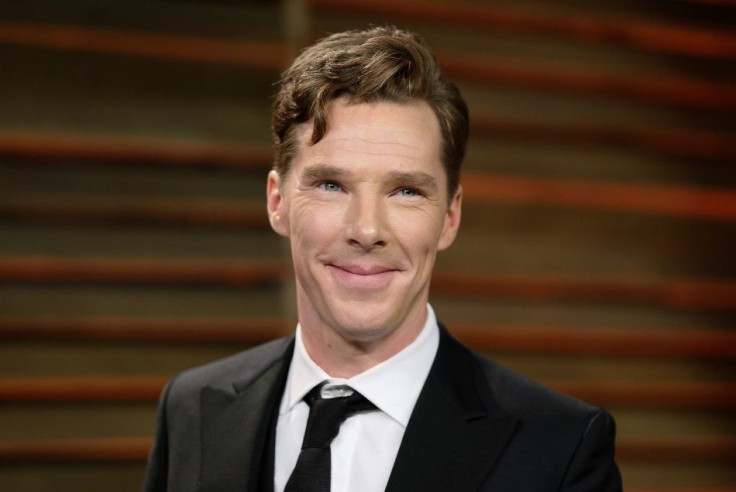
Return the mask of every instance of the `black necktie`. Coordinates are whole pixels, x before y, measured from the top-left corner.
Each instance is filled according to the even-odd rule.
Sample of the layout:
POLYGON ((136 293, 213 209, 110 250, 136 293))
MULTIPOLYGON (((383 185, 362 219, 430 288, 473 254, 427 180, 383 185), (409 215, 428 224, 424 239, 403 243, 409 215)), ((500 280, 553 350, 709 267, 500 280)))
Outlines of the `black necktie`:
POLYGON ((285 486, 284 492, 329 492, 331 480, 331 461, 330 444, 337 434, 342 423, 349 417, 359 412, 374 409, 374 405, 357 392, 345 397, 325 398, 321 397, 322 384, 310 390, 304 399, 310 406, 310 411, 300 454, 295 467, 285 486))

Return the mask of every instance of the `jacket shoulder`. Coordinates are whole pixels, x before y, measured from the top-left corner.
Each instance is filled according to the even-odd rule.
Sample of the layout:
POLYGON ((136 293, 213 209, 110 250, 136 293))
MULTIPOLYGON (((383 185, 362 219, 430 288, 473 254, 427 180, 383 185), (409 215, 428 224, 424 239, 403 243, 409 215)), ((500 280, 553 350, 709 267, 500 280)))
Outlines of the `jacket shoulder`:
POLYGON ((481 356, 476 355, 477 365, 489 386, 494 403, 509 414, 515 415, 518 419, 516 431, 499 463, 491 481, 493 490, 588 490, 621 492, 621 477, 614 460, 615 423, 610 414, 602 409, 547 387, 481 356))
POLYGON ((170 383, 169 400, 175 400, 184 397, 190 396, 192 392, 198 393, 203 387, 207 386, 229 391, 233 391, 233 384, 246 385, 266 370, 274 363, 284 357, 293 340, 293 336, 271 341, 227 357, 196 367, 185 370, 174 377, 170 383))
POLYGON ((477 364, 489 385, 496 403, 509 413, 528 418, 569 418, 573 419, 586 418, 601 412, 599 408, 543 385, 517 372, 503 366, 478 354, 474 354, 477 364))

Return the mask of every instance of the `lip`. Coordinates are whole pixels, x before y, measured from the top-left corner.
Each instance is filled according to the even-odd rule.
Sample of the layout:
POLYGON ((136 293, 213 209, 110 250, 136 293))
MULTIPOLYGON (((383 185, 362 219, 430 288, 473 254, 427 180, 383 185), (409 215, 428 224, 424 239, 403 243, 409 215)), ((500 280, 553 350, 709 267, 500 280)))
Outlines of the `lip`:
POLYGON ((347 265, 331 265, 333 267, 354 275, 364 276, 377 275, 388 272, 395 271, 395 269, 390 268, 378 265, 368 265, 351 264, 347 265))
POLYGON ((387 287, 398 270, 380 265, 369 265, 351 264, 343 265, 329 264, 328 268, 334 276, 342 283, 348 286, 355 288, 377 290, 387 287))

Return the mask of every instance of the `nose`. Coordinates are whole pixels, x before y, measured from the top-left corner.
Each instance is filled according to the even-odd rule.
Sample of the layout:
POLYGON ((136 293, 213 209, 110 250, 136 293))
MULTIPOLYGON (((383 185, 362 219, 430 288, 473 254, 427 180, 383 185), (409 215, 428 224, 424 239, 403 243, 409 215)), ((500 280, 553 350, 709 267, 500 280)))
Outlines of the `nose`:
POLYGON ((345 223, 348 243, 352 246, 361 248, 365 250, 370 250, 385 246, 387 239, 387 226, 386 215, 384 205, 378 197, 370 196, 360 196, 356 194, 351 197, 350 204, 347 211, 345 223))

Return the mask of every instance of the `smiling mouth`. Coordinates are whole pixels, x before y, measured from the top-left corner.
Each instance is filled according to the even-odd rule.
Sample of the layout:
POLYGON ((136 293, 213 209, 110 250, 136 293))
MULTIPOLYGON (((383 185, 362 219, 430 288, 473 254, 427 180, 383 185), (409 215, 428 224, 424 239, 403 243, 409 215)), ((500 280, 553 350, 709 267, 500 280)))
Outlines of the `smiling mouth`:
POLYGON ((364 289, 380 289, 388 286, 393 276, 398 270, 381 266, 372 266, 346 265, 342 266, 331 264, 328 266, 333 275, 342 283, 352 287, 364 289))
POLYGON ((395 269, 379 266, 367 266, 349 265, 345 266, 333 265, 329 265, 338 269, 353 275, 364 276, 380 275, 384 273, 396 271, 395 269))

